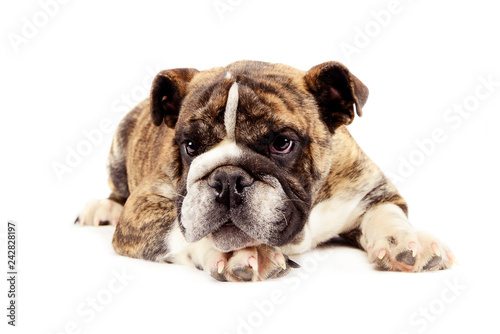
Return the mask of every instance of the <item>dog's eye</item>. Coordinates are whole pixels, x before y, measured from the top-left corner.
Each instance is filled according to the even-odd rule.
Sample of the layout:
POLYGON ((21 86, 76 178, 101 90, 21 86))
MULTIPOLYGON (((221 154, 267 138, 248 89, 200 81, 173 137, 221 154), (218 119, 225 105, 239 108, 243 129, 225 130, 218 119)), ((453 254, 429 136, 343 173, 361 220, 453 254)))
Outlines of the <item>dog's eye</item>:
POLYGON ((197 155, 198 148, 192 141, 188 141, 187 143, 186 141, 185 148, 186 152, 189 156, 193 156, 197 155))
POLYGON ((270 149, 271 153, 278 154, 286 154, 290 153, 293 147, 294 142, 290 139, 282 135, 278 135, 270 145, 270 149))

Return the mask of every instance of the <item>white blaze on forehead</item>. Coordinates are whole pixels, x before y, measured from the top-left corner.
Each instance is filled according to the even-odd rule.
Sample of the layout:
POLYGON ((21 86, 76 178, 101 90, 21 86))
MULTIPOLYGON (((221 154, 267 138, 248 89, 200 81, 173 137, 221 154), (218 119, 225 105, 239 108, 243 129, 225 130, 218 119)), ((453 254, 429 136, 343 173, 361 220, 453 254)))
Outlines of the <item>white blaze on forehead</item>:
POLYGON ((237 111, 239 97, 238 94, 238 85, 235 81, 231 87, 228 94, 226 106, 225 110, 224 121, 226 131, 229 141, 235 142, 236 113, 237 111))
MULTIPOLYGON (((238 83, 233 83, 228 93, 224 117, 224 123, 227 135, 226 138, 210 150, 195 158, 192 162, 187 177, 187 187, 188 189, 199 180, 207 175, 216 168, 228 163, 231 164, 240 157, 243 156, 243 152, 237 145, 235 141, 235 133, 237 110, 239 97, 238 94, 238 83)), ((229 71, 227 75, 231 75, 229 71)))

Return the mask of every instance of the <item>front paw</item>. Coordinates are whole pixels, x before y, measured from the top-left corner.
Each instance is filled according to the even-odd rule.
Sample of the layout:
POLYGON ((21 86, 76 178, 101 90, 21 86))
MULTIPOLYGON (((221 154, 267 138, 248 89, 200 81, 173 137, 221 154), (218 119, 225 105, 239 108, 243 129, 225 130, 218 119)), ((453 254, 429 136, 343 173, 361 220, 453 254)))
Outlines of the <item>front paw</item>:
POLYGON ((250 247, 228 253, 223 253, 217 252, 210 257, 206 266, 212 277, 220 281, 245 282, 249 282, 262 281, 269 278, 275 278, 283 276, 289 273, 291 269, 299 266, 273 246, 261 245, 256 247, 250 247))
POLYGON ((380 267, 387 270, 398 271, 411 272, 432 271, 450 268, 453 264, 457 262, 455 257, 448 247, 429 233, 421 231, 401 230, 374 241, 369 245, 367 250, 370 261, 375 263, 380 267))

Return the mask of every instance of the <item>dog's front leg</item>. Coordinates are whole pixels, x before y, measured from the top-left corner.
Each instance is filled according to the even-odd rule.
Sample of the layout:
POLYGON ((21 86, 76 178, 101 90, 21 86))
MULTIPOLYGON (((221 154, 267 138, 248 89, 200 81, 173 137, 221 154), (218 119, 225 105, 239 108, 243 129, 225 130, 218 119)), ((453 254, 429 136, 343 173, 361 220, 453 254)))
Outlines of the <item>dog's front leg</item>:
POLYGON ((174 227, 176 219, 177 213, 175 202, 175 194, 171 191, 172 189, 168 182, 160 179, 151 180, 147 180, 132 192, 124 206, 117 225, 113 238, 113 246, 116 252, 122 255, 154 261, 163 262, 168 252, 167 237, 174 227))
POLYGON ((412 272, 428 271, 449 268, 456 260, 448 247, 428 232, 420 231, 412 227, 400 206, 392 203, 382 203, 372 207, 361 217, 359 243, 367 252, 371 262, 375 262, 380 267, 388 270, 412 272))

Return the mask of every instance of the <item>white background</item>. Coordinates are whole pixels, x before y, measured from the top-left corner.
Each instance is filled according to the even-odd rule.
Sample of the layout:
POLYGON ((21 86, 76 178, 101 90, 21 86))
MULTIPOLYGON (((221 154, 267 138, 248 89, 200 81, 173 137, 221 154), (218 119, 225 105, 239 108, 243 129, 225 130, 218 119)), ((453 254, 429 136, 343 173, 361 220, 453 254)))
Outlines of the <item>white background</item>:
POLYGON ((495 269, 498 257, 500 165, 499 152, 500 60, 498 11, 489 0, 463 1, 401 0, 396 12, 381 25, 374 16, 389 7, 390 1, 302 1, 220 0, 231 8, 220 16, 212 1, 69 1, 53 11, 45 23, 41 5, 36 1, 2 2, 0 10, 1 33, 0 207, 2 268, 6 268, 6 220, 18 222, 18 326, 14 329, 6 325, 7 286, 4 278, 0 286, 2 327, 13 333, 318 333, 489 333, 498 332, 499 274, 495 269), (105 162, 113 131, 97 136, 85 156, 59 178, 53 168, 55 163, 67 165, 68 152, 87 140, 84 131, 96 134, 102 121, 110 120, 113 130, 122 116, 127 95, 137 103, 159 69, 182 67, 205 69, 243 59, 283 62, 304 70, 329 59, 343 62, 371 89, 363 117, 355 119, 349 130, 364 150, 386 173, 405 174, 397 186, 410 205, 410 218, 415 226, 431 231, 451 247, 462 264, 447 271, 419 274, 392 273, 376 270, 361 250, 339 245, 293 258, 304 267, 282 279, 256 284, 226 284, 217 282, 201 271, 174 265, 164 265, 120 257, 113 252, 110 241, 114 229, 72 226, 76 213, 90 199, 108 196, 105 162), (426 142, 440 128, 445 140, 422 154, 416 142, 426 142), (468 103, 471 110, 467 118, 451 121, 446 110, 468 103), (24 26, 35 21, 40 27, 15 48, 9 39, 31 32, 24 26), (480 77, 496 82, 487 98, 480 77), (341 50, 347 43, 359 49, 350 56, 341 50), (416 162, 405 173, 403 160, 416 162), (89 303, 94 297, 99 304, 94 312, 89 303), (124 273, 124 281, 115 280, 116 273, 124 273), (363 40, 360 31, 368 29, 369 36, 363 40), (473 98, 477 88, 483 98, 473 98))

